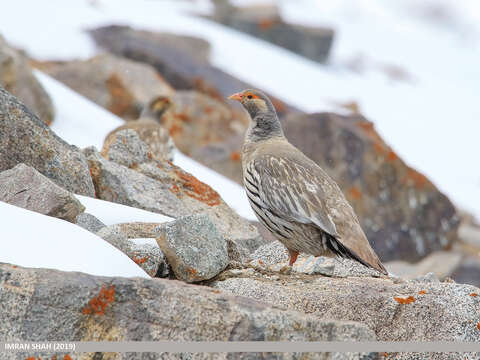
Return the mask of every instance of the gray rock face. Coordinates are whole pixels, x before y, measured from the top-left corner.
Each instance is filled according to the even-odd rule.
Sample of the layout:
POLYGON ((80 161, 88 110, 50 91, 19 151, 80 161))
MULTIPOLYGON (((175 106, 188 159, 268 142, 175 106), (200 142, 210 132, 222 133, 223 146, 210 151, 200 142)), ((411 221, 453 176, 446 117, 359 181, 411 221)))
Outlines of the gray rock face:
POLYGON ((9 169, 22 162, 33 167, 38 171, 63 188, 74 193, 89 196, 94 196, 94 188, 89 172, 88 165, 85 158, 79 149, 68 144, 60 138, 13 96, 0 87, 0 171, 9 169))
POLYGON ((27 269, 6 264, 0 264, 0 319, 0 338, 11 341, 27 339, 31 341, 52 341, 60 339, 68 339, 72 341, 157 341, 161 340, 184 341, 329 341, 375 341, 375 334, 363 325, 353 322, 321 320, 315 315, 305 315, 295 311, 283 310, 264 303, 240 297, 234 297, 206 287, 190 285, 176 281, 159 279, 119 278, 98 277, 79 273, 42 269, 27 269))
POLYGON ((135 130, 128 129, 117 131, 113 140, 109 145, 104 155, 110 160, 126 167, 132 167, 140 163, 148 162, 149 158, 148 154, 149 152, 149 147, 145 142, 141 141, 138 134, 135 130))
POLYGON ((85 210, 84 206, 78 201, 74 195, 57 185, 33 168, 22 163, 9 170, 6 170, 0 173, 0 200, 7 203, 46 215, 66 220, 70 222, 74 222, 78 215, 85 210))
POLYGON ((187 214, 183 208, 180 200, 169 189, 169 185, 160 182, 139 172, 105 159, 93 148, 88 148, 84 150, 89 163, 97 197, 101 199, 139 208, 173 217, 187 214))
MULTIPOLYGON (((158 161, 140 153, 128 153, 129 146, 124 146, 122 153, 122 163, 133 163, 131 169, 105 159, 93 147, 85 150, 89 162, 97 196, 102 199, 140 208, 176 218, 187 215, 203 213, 208 214, 210 218, 227 242, 235 242, 235 247, 244 249, 250 252, 264 242, 254 225, 242 218, 226 205, 217 192, 188 173, 169 162, 158 161), (148 162, 136 162, 148 157, 148 162)), ((141 142, 138 136, 133 136, 128 139, 135 143, 141 142)), ((135 146, 134 149, 145 149, 141 146, 135 146)))
POLYGON ((100 229, 104 228, 106 225, 104 224, 97 218, 91 214, 87 213, 80 213, 75 220, 75 224, 76 224, 89 231, 93 233, 97 233, 100 229))
POLYGON ((52 102, 49 96, 33 74, 30 66, 28 62, 28 58, 20 52, 8 45, 0 35, 0 86, 4 88, 19 99, 46 124, 50 124, 54 117, 54 110, 52 102))
POLYGON ((196 282, 211 279, 223 270, 228 265, 228 258, 227 243, 207 215, 192 215, 180 218, 174 221, 159 226, 158 231, 157 243, 165 254, 168 262, 172 267, 176 277, 187 282, 196 282))
POLYGON ((126 59, 107 54, 103 54, 84 61, 74 61, 62 64, 54 63, 43 64, 42 70, 99 105, 107 109, 117 115, 129 120, 137 119, 144 105, 152 98, 156 96, 171 96, 174 92, 170 85, 150 66, 126 59))
POLYGON ((275 304, 282 308, 300 311, 325 319, 357 321, 365 324, 376 333, 377 339, 381 341, 480 341, 480 333, 476 325, 480 322, 480 314, 478 310, 480 303, 479 297, 471 296, 472 293, 480 294, 480 289, 467 285, 452 283, 394 280, 362 277, 337 278, 333 277, 313 276, 292 273, 287 276, 277 273, 276 278, 269 277, 250 269, 244 270, 229 270, 219 275, 218 280, 213 283, 213 287, 239 295, 275 304))

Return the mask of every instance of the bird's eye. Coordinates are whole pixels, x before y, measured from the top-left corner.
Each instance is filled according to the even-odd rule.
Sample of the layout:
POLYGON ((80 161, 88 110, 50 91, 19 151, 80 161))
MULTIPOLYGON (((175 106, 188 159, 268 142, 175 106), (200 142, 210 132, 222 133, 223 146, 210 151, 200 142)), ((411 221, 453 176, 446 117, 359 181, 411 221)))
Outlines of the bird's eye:
POLYGON ((254 97, 252 95, 248 95, 247 97, 248 99, 252 99, 254 97))

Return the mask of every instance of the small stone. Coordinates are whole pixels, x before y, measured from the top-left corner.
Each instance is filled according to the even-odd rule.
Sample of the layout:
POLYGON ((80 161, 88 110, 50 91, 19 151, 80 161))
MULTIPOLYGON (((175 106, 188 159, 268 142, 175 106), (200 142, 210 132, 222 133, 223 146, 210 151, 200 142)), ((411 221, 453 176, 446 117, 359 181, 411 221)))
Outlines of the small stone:
POLYGON ((74 223, 89 231, 93 233, 96 233, 106 226, 106 225, 102 223, 99 219, 92 215, 88 213, 82 213, 77 216, 74 223))
POLYGON ((147 145, 143 142, 135 131, 130 129, 126 129, 116 132, 108 148, 108 159, 126 167, 132 167, 145 162, 149 160, 148 155, 149 150, 147 145))
POLYGON ((223 270, 228 265, 228 256, 227 243, 207 215, 201 214, 182 217, 174 221, 159 226, 158 231, 159 235, 156 240, 159 246, 163 251, 177 278, 187 282, 195 282, 209 279, 215 276, 223 270))

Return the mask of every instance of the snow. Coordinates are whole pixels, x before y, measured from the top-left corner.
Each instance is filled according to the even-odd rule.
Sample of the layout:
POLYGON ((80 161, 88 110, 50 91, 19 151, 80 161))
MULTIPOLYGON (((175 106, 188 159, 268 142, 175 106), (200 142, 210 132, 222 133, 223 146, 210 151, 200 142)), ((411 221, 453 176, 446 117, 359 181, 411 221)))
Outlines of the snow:
POLYGON ((75 195, 78 199, 86 208, 85 212, 93 215, 106 225, 113 225, 121 223, 135 222, 139 222, 162 223, 175 220, 173 218, 144 210, 115 203, 80 195, 75 195))
POLYGON ((2 249, 0 253, 0 263, 9 263, 25 267, 40 268, 48 268, 66 271, 78 271, 93 275, 106 276, 137 277, 149 278, 149 276, 127 256, 104 240, 86 230, 69 222, 30 211, 0 201, 0 218, 9 220, 2 222, 2 249))

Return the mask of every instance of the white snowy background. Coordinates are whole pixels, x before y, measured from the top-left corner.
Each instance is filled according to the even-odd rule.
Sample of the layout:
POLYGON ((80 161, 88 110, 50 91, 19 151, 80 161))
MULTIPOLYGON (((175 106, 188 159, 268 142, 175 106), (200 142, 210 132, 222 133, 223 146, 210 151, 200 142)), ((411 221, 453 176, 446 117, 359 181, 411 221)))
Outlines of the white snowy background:
MULTIPOLYGON (((208 40, 212 46, 211 62, 220 68, 269 92, 306 111, 342 111, 338 104, 355 101, 364 115, 373 122, 382 136, 405 161, 425 174, 460 208, 470 211, 480 218, 480 65, 480 2, 476 0, 350 0, 277 0, 285 20, 295 23, 332 26, 336 32, 331 56, 328 65, 318 64, 267 43, 191 15, 195 12, 209 13, 213 8, 208 0, 193 1, 171 0, 16 0, 2 3, 0 14, 0 32, 11 45, 24 49, 33 57, 40 60, 62 60, 91 58, 99 52, 84 30, 108 24, 122 24, 144 29, 194 35, 208 40), (405 74, 405 79, 395 80, 383 69, 393 66, 405 74)), ((104 241, 94 241, 96 236, 74 225, 0 203, 0 217, 2 221, 2 239, 13 238, 18 240, 2 243, 0 261, 26 266, 46 267, 114 276, 148 276, 130 260, 104 241), (32 224, 27 229, 22 223, 32 224)), ((91 145, 101 148, 105 135, 123 121, 38 71, 38 77, 52 98, 57 112, 51 128, 63 139, 82 148, 91 145)), ((179 153, 174 162, 217 190, 227 203, 244 217, 254 218, 240 186, 179 153)), ((168 221, 166 217, 127 207, 84 198, 80 198, 87 210, 108 224, 130 221, 168 221)), ((237 4, 254 3, 258 1, 236 0, 237 4)))

